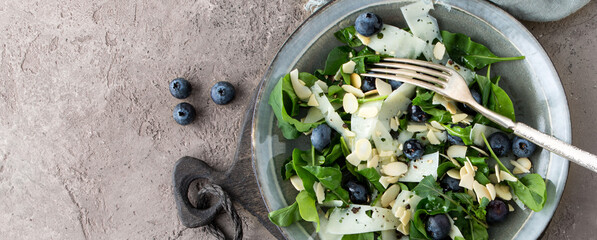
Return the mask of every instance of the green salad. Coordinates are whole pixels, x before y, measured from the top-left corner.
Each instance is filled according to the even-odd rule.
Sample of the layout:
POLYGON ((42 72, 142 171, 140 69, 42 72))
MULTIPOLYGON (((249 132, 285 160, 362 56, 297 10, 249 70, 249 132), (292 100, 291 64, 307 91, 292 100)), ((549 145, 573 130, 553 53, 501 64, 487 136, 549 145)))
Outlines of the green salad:
POLYGON ((409 28, 403 29, 382 23, 381 18, 373 13, 362 13, 352 26, 347 26, 334 34, 341 45, 330 50, 323 68, 311 73, 294 70, 281 78, 270 94, 269 103, 274 111, 279 129, 286 139, 311 138, 311 148, 295 148, 280 170, 281 178, 290 182, 298 192, 295 201, 288 206, 269 213, 269 218, 274 224, 284 227, 300 221, 312 222, 320 239, 488 239, 488 227, 507 220, 509 212, 529 209, 540 212, 546 201, 546 182, 539 174, 531 173, 534 144, 516 137, 512 138, 510 133, 468 107, 428 90, 405 83, 367 78, 360 75, 367 72, 368 64, 377 63, 388 57, 419 59, 441 64, 454 69, 465 78, 476 101, 489 109, 514 120, 515 116, 513 104, 508 95, 500 86, 500 77, 491 75, 491 63, 524 59, 524 57, 498 57, 486 47, 473 41, 465 34, 440 31, 436 19, 428 14, 433 5, 425 2, 417 2, 400 8, 409 28), (501 161, 508 161, 509 170, 501 161))

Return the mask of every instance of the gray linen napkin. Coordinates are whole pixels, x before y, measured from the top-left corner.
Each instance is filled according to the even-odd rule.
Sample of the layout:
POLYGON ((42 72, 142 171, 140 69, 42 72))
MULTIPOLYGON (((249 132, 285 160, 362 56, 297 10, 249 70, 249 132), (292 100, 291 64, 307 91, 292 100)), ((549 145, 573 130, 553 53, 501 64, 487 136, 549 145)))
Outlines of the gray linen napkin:
MULTIPOLYGON (((577 11, 589 2, 591 0, 489 0, 517 18, 523 20, 539 22, 556 21, 566 17, 577 11)), ((315 11, 325 4, 332 0, 309 0, 305 5, 305 10, 313 12, 315 11)))

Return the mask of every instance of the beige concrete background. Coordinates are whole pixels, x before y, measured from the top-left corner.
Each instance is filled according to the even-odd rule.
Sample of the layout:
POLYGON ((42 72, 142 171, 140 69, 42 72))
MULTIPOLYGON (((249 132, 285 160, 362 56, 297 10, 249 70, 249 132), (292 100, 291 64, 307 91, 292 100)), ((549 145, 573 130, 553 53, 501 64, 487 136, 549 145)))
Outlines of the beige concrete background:
MULTIPOLYGON (((228 0, 99 0, 50 0, 40 1, 2 0, 0 7, 0 239, 211 239, 203 229, 185 229, 177 219, 171 184, 171 173, 174 162, 181 156, 188 155, 204 159, 215 168, 226 169, 234 156, 241 118, 251 95, 277 50, 293 30, 309 15, 302 8, 306 0, 266 0, 250 1, 228 0), (198 119, 190 126, 179 126, 172 120, 171 109, 180 101, 170 96, 167 82, 176 77, 185 77, 193 83, 194 91, 188 101, 198 109, 198 119), (208 90, 216 81, 231 81, 237 88, 237 98, 229 105, 217 106, 209 99, 208 90)), ((559 73, 568 97, 573 125, 573 143, 597 154, 597 130, 594 126, 597 97, 597 71, 594 65, 597 60, 597 3, 591 2, 587 7, 562 21, 551 23, 525 23, 546 49, 559 73)), ((597 209, 594 204, 597 175, 572 164, 564 196, 544 239, 590 239, 597 237, 597 209)), ((254 217, 241 209, 246 239, 270 238, 254 217)), ((251 197, 259 197, 257 193, 246 193, 251 197)))

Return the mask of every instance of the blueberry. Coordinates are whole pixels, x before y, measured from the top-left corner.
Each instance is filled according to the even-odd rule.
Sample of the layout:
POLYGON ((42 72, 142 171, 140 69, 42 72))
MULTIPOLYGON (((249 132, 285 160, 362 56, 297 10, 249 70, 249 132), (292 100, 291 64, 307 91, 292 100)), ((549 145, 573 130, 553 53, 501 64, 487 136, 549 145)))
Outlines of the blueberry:
POLYGON ((361 89, 364 92, 366 92, 377 89, 376 88, 375 83, 375 78, 369 77, 364 77, 362 82, 361 89))
POLYGON ((171 93, 175 98, 182 99, 187 98, 191 93, 192 88, 190 83, 186 80, 182 78, 176 78, 170 82, 169 87, 171 93))
POLYGON ((430 237, 435 240, 440 240, 449 239, 449 233, 451 228, 451 224, 449 219, 447 215, 443 214, 439 214, 437 215, 433 215, 431 216, 427 219, 426 230, 430 237))
POLYGON ((370 195, 366 186, 356 181, 348 181, 346 185, 347 190, 348 190, 350 201, 354 204, 368 204, 370 200, 370 195))
POLYGON ((488 223, 495 223, 502 222, 506 217, 509 212, 509 210, 507 206, 502 200, 496 199, 494 200, 489 202, 489 203, 486 208, 487 213, 486 215, 486 219, 488 223))
POLYGON ((410 104, 408 107, 408 115, 412 121, 419 122, 426 122, 430 116, 426 113, 418 106, 410 104))
POLYGON ((442 179, 440 183, 440 186, 443 188, 444 192, 450 191, 457 192, 461 192, 464 190, 463 189, 460 185, 459 187, 460 180, 453 178, 447 175, 445 175, 442 179))
POLYGON ((217 83, 211 88, 211 97, 214 102, 219 105, 223 105, 229 103, 235 96, 235 90, 234 86, 230 83, 225 81, 221 81, 217 83))
POLYGON ((406 157, 412 160, 415 160, 421 158, 424 152, 424 149, 423 144, 416 139, 411 139, 406 141, 403 145, 403 151, 406 157))
POLYGON ((182 102, 175 106, 173 113, 173 117, 176 122, 181 125, 185 125, 190 124, 194 120, 196 116, 196 112, 194 107, 190 104, 186 102, 182 102))
POLYGON ((330 144, 331 140, 331 133, 332 133, 331 129, 328 125, 324 123, 325 124, 321 124, 315 128, 312 132, 311 137, 311 142, 315 149, 321 152, 326 147, 330 144))
MULTIPOLYGON (((469 106, 465 104, 459 102, 457 105, 458 108, 465 113, 472 115, 477 113, 476 112, 476 111, 469 106)), ((473 98, 477 103, 482 104, 482 101, 480 93, 476 90, 474 89, 470 89, 471 94, 473 98)))
POLYGON ((368 37, 379 32, 381 29, 383 24, 381 18, 375 14, 370 12, 367 12, 362 14, 358 16, 355 22, 355 28, 358 33, 364 36, 368 37))
POLYGON ((496 156, 501 157, 505 156, 510 150, 512 145, 511 144, 510 140, 506 134, 502 132, 497 132, 492 134, 491 134, 488 139, 489 144, 496 156))
MULTIPOLYGON (((465 145, 463 141, 460 137, 451 135, 448 131, 447 137, 447 141, 452 145, 465 145)), ((452 124, 451 127, 453 128, 456 126, 463 128, 467 127, 464 124, 460 123, 458 124, 452 124)))
POLYGON ((517 136, 513 138, 512 145, 512 150, 514 154, 518 157, 530 157, 534 152, 536 148, 536 145, 526 139, 521 138, 517 136))
POLYGON ((391 86, 392 90, 395 90, 402 85, 402 82, 393 80, 389 80, 389 82, 388 82, 391 86))

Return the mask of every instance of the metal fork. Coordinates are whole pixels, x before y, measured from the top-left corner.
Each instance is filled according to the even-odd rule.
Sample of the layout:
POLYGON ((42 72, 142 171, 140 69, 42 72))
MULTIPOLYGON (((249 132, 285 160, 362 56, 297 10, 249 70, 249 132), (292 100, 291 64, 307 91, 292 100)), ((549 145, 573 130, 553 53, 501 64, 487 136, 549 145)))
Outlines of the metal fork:
POLYGON ((382 62, 373 64, 375 68, 370 69, 370 72, 366 74, 360 74, 363 76, 398 81, 407 83, 424 88, 428 89, 454 100, 466 104, 487 118, 501 126, 512 130, 515 135, 527 139, 549 151, 568 159, 594 172, 597 172, 597 156, 566 143, 554 137, 541 132, 523 123, 515 122, 510 119, 492 111, 484 107, 474 100, 464 79, 454 70, 445 66, 424 61, 408 59, 392 58, 384 58, 382 62))

